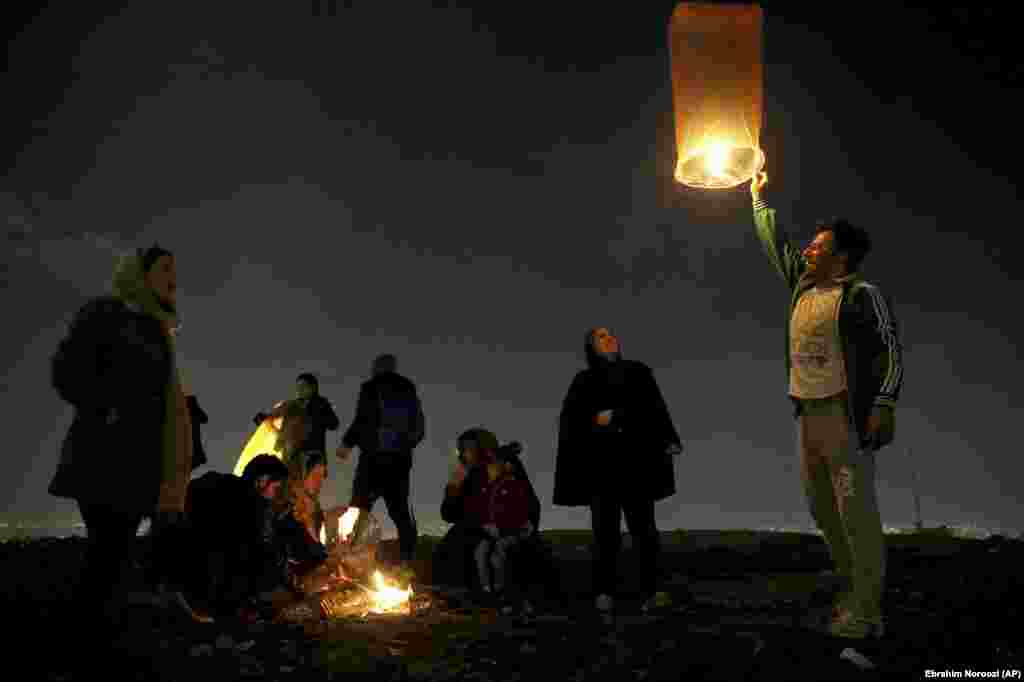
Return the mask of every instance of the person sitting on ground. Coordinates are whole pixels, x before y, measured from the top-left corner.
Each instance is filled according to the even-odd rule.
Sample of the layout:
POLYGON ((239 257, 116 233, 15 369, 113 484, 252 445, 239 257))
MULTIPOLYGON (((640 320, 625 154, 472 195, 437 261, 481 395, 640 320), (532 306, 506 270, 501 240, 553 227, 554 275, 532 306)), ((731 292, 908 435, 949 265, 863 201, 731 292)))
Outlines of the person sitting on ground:
MULTIPOLYGON (((528 492, 528 519, 532 527, 528 537, 514 547, 510 547, 509 565, 511 571, 516 571, 515 564, 521 561, 532 569, 521 574, 539 577, 537 581, 544 589, 546 599, 564 603, 561 581, 549 548, 538 532, 540 521, 540 504, 520 457, 522 447, 517 441, 501 447, 493 433, 481 428, 472 428, 460 435, 457 441, 458 459, 451 478, 446 485, 441 510, 442 519, 453 525, 438 545, 432 558, 433 582, 468 587, 476 591, 480 590, 474 555, 480 536, 467 509, 467 504, 485 483, 487 475, 483 462, 497 458, 500 449, 501 456, 511 467, 516 478, 525 482, 528 492)), ((533 607, 525 601, 522 608, 527 612, 533 607)))
POLYGON ((509 550, 532 535, 533 526, 529 519, 530 505, 530 491, 527 481, 515 476, 513 465, 500 449, 483 466, 486 476, 479 487, 465 500, 465 514, 467 521, 475 527, 479 536, 474 552, 474 559, 480 586, 484 593, 493 595, 499 603, 507 603, 505 566, 509 550))

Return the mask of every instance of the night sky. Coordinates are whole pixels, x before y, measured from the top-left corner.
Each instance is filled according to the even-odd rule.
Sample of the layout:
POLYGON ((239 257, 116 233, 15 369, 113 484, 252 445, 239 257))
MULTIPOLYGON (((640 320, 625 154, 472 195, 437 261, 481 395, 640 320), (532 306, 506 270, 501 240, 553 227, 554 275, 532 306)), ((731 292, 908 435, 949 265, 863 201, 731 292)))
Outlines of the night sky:
MULTIPOLYGON (((787 293, 754 240, 748 185, 725 191, 692 191, 673 183, 674 143, 666 23, 675 3, 522 3, 322 2, 237 3, 229 12, 205 2, 137 3, 131 10, 97 2, 10 19, 0 206, 6 221, 2 266, 5 445, 0 464, 0 509, 21 513, 74 512, 74 504, 45 493, 73 410, 49 387, 48 362, 74 311, 89 297, 105 293, 117 252, 157 241, 177 254, 183 368, 211 420, 203 432, 211 468, 230 472, 250 432, 252 414, 291 394, 295 374, 312 370, 346 426, 374 355, 391 351, 422 392, 429 434, 416 453, 414 496, 421 523, 436 519, 456 435, 476 424, 525 443, 525 461, 544 504, 543 527, 585 527, 590 512, 551 506, 557 411, 582 358, 582 333, 592 325, 608 326, 621 337, 625 355, 653 366, 687 451, 677 462, 677 495, 656 505, 661 527, 811 526, 799 482, 782 355, 787 293)), ((879 502, 886 525, 913 523, 912 470, 918 469, 925 522, 1021 530, 1021 368, 1016 355, 1021 284, 1018 189, 1021 122, 1011 102, 1021 95, 1020 63, 1010 56, 1009 18, 991 10, 876 9, 862 2, 797 15, 788 3, 765 3, 765 117, 762 135, 770 181, 768 199, 798 240, 810 238, 815 219, 843 215, 869 228, 876 244, 863 272, 890 294, 904 331, 905 380, 897 415, 897 443, 879 454, 879 502)), ((353 465, 333 461, 324 502, 346 501, 353 465)))

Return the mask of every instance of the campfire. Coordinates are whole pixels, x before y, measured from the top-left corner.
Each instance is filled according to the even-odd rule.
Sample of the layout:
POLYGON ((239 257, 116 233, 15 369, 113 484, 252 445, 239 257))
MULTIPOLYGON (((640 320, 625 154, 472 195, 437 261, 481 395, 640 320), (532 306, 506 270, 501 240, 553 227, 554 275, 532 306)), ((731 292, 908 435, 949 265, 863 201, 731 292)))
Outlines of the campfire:
POLYGON ((357 537, 355 531, 362 512, 359 508, 350 506, 338 520, 337 536, 330 542, 323 527, 320 532, 320 540, 340 561, 339 575, 359 588, 360 593, 356 595, 325 597, 321 602, 324 611, 329 615, 397 614, 410 612, 413 594, 411 586, 402 589, 397 583, 384 575, 375 565, 376 546, 379 531, 370 515, 366 520, 370 527, 363 527, 357 537), (351 574, 363 573, 368 579, 368 585, 354 579, 351 574))
POLYGON ((366 588, 368 593, 370 606, 369 612, 377 614, 409 612, 411 600, 413 593, 411 586, 403 590, 394 585, 389 585, 379 570, 374 572, 373 581, 374 585, 373 589, 366 588))

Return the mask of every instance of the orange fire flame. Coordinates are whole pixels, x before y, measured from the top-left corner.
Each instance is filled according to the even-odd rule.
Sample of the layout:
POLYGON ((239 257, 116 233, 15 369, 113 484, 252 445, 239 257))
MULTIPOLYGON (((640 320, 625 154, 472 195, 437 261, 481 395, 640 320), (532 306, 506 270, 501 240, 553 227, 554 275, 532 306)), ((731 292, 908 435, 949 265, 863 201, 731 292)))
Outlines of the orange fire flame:
POLYGON ((338 537, 341 542, 346 542, 353 531, 360 514, 360 509, 356 507, 349 507, 339 519, 338 530, 338 537))
POLYGON ((374 572, 373 580, 375 589, 367 589, 371 600, 370 612, 379 614, 400 612, 408 610, 413 593, 411 586, 403 590, 392 584, 389 584, 379 570, 374 572))

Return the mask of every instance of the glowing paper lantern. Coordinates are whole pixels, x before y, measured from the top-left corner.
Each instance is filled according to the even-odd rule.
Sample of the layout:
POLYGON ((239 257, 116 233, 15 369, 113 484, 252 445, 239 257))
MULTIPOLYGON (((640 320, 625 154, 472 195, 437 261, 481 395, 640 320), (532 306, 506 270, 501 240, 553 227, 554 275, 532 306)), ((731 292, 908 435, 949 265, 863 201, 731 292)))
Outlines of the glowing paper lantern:
POLYGON ((763 101, 762 54, 762 11, 758 5, 687 3, 677 5, 670 22, 670 44, 678 158, 674 178, 684 185, 700 188, 726 188, 736 186, 752 178, 764 165, 764 155, 759 146, 763 101))

